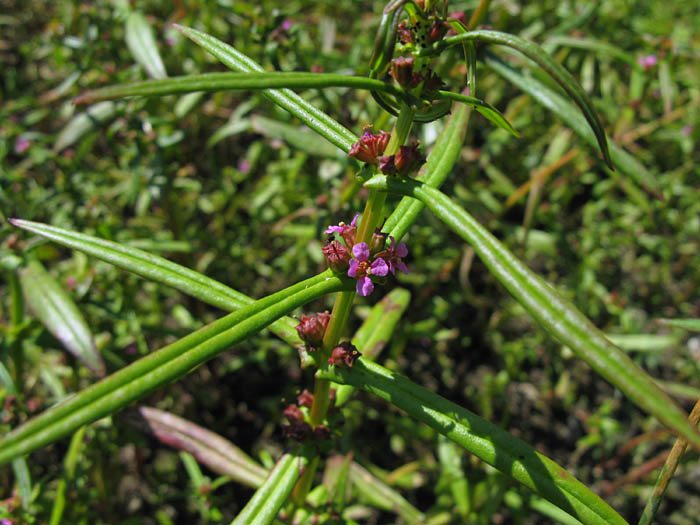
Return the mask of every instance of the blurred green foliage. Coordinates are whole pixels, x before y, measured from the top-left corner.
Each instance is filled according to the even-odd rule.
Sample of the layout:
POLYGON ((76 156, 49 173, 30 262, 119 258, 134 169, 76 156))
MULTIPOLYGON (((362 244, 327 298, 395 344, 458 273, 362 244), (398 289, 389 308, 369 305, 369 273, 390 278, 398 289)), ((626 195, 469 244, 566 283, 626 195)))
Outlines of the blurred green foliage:
MULTIPOLYGON (((221 65, 170 27, 173 21, 200 29, 235 45, 269 69, 365 74, 382 3, 345 0, 313 2, 156 1, 62 2, 4 0, 0 22, 0 209, 2 215, 44 222, 157 252, 258 298, 319 271, 323 228, 352 216, 363 200, 350 163, 320 145, 300 146, 283 126, 270 125, 270 119, 295 126, 294 120, 258 95, 238 92, 119 101, 67 137, 64 130, 81 111, 70 100, 85 89, 147 78, 125 44, 127 11, 141 12, 152 25, 168 75, 224 70, 221 65)), ((655 322, 659 318, 700 317, 700 130, 699 9, 691 2, 666 3, 618 0, 520 2, 494 0, 486 24, 540 42, 578 78, 593 100, 612 139, 639 159, 658 181, 664 200, 651 196, 617 173, 606 173, 597 155, 550 114, 485 68, 479 70, 479 94, 502 111, 522 134, 520 141, 473 115, 461 159, 444 189, 564 294, 600 327, 611 334, 677 334, 675 342, 633 355, 653 376, 673 384, 700 387, 699 338, 655 322), (548 166, 552 173, 512 205, 507 199, 548 166), (645 70, 636 59, 654 54, 659 63, 645 70)), ((670 447, 671 438, 536 326, 457 237, 426 212, 408 234, 411 274, 399 280, 412 294, 412 303, 383 355, 384 364, 508 429, 575 473, 629 519, 639 516, 653 485, 653 474, 628 475, 670 447)), ((114 417, 91 426, 67 494, 66 521, 93 523, 212 523, 233 517, 253 492, 228 482, 209 489, 190 461, 114 417)), ((0 259, 7 284, 2 287, 3 363, 9 351, 10 275, 23 253, 39 259, 79 304, 110 372, 220 316, 219 312, 181 294, 22 233, 2 221, 0 259)), ((362 451, 358 460, 432 516, 471 516, 475 523, 550 523, 529 509, 537 503, 508 495, 512 482, 472 458, 461 457, 457 470, 433 431, 363 394, 349 401, 339 451, 362 451)), ((147 403, 199 422, 265 461, 285 447, 279 428, 282 404, 310 382, 290 348, 264 332, 148 398, 147 403)), ((3 389, 2 431, 91 382, 88 372, 31 316, 24 329, 25 389, 15 400, 3 389)), ((0 470, 0 510, 34 524, 48 521, 67 445, 54 445, 30 457, 32 499, 18 506, 12 470, 0 470)), ((331 89, 302 95, 358 134, 365 124, 387 121, 367 93, 331 89)), ((694 523, 699 505, 696 474, 687 468, 672 482, 662 511, 664 524, 694 523)), ((433 123, 417 128, 416 135, 429 148, 441 124, 433 123)), ((453 3, 450 9, 471 11, 477 1, 453 3)), ((445 73, 455 80, 465 73, 446 62, 445 73)), ((393 514, 373 513, 370 518, 380 523, 393 514)), ((697 455, 690 452, 685 461, 697 467, 697 455)))

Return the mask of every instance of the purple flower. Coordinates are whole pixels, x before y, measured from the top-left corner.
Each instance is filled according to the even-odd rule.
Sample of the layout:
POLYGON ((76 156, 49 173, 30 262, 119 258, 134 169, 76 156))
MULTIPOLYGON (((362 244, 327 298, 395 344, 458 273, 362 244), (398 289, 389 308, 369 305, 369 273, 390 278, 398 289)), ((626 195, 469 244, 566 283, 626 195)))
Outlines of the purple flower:
POLYGON ((331 225, 323 232, 326 234, 331 234, 338 233, 343 239, 348 247, 348 248, 352 248, 354 244, 356 228, 356 222, 359 215, 359 212, 355 214, 355 215, 350 225, 348 225, 341 221, 338 225, 331 225))
POLYGON ((30 141, 25 138, 21 136, 19 136, 16 140, 14 148, 15 153, 20 154, 27 150, 30 146, 31 145, 30 141))
POLYGON ((397 245, 393 236, 390 236, 390 243, 389 254, 387 258, 390 272, 395 275, 395 269, 397 268, 406 274, 408 274, 408 269, 405 263, 403 263, 400 259, 408 255, 408 250, 405 243, 401 242, 397 245))
POLYGON ((649 71, 651 69, 657 64, 658 60, 656 55, 650 54, 651 55, 641 56, 637 57, 637 62, 640 66, 644 68, 645 71, 649 71))
POLYGON ((371 294, 374 288, 374 285, 369 275, 386 276, 389 270, 389 268, 385 260, 381 258, 377 258, 370 264, 369 260, 370 252, 368 244, 364 242, 354 245, 352 251, 355 258, 350 260, 350 264, 348 272, 348 276, 358 279, 356 287, 356 292, 363 296, 367 296, 371 294))

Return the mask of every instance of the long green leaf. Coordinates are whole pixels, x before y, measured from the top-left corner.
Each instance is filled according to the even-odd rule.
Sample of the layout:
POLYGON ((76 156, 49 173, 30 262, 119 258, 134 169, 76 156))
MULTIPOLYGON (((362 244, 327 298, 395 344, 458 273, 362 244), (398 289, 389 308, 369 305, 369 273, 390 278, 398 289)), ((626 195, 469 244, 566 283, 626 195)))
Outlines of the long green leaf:
POLYGON ((68 294, 44 268, 39 261, 33 260, 20 273, 21 284, 27 303, 40 321, 56 338, 62 342, 66 349, 84 364, 96 375, 102 377, 105 372, 105 367, 88 326, 80 311, 68 294))
POLYGON ((654 382, 651 378, 625 354, 607 340, 603 333, 599 330, 569 302, 564 299, 547 283, 535 274, 470 215, 438 190, 411 180, 388 178, 379 174, 364 184, 369 188, 386 190, 420 199, 442 221, 471 245, 487 267, 539 324, 572 350, 577 356, 585 361, 599 374, 623 392, 629 399, 663 423, 683 436, 700 449, 700 432, 688 422, 684 413, 654 382))
MULTIPOLYGON (((253 299, 213 279, 161 257, 138 249, 109 241, 40 223, 17 219, 9 219, 13 225, 43 236, 67 247, 81 251, 150 280, 163 283, 209 304, 227 311, 232 311, 254 303, 253 299)), ((285 317, 272 324, 270 328, 274 333, 293 346, 302 343, 294 328, 297 323, 294 319, 285 317)))
MULTIPOLYGON (((151 80, 115 85, 88 91, 75 98, 74 102, 78 104, 136 96, 158 96, 196 92, 214 92, 230 90, 250 90, 292 88, 302 89, 340 87, 385 92, 398 97, 410 104, 415 104, 419 101, 406 91, 384 82, 366 77, 324 73, 290 72, 252 72, 250 73, 213 73, 176 77, 160 80, 151 80)), ((491 122, 517 137, 520 135, 498 110, 486 102, 474 97, 448 91, 440 91, 435 95, 440 99, 454 100, 471 106, 491 122)))
POLYGON ((73 432, 81 426, 118 411, 129 403, 141 398, 157 388, 183 376, 199 365, 264 328, 280 317, 300 306, 329 293, 355 288, 349 279, 331 276, 329 272, 325 272, 267 297, 226 316, 162 349, 144 357, 37 416, 0 439, 0 464, 33 451, 73 432))
POLYGON ((449 91, 439 91, 437 94, 438 98, 444 99, 448 99, 464 103, 472 107, 483 116, 492 123, 510 133, 516 137, 520 137, 520 135, 513 127, 507 119, 495 108, 489 104, 477 98, 449 91))
POLYGON ((153 34, 153 31, 142 13, 135 11, 130 13, 126 20, 125 31, 125 39, 128 47, 132 55, 135 59, 146 71, 151 78, 162 79, 168 77, 165 68, 158 50, 157 44, 153 34))
MULTIPOLYGON (((347 153, 358 139, 353 133, 326 114, 309 103, 289 89, 273 90, 263 90, 263 95, 289 112, 329 141, 347 153)), ((235 71, 248 73, 264 71, 260 65, 231 46, 203 32, 175 24, 174 26, 189 38, 211 53, 225 65, 235 71)))
POLYGON ((538 45, 515 35, 491 30, 476 30, 449 37, 437 42, 431 47, 426 49, 423 54, 428 55, 438 53, 447 48, 464 42, 476 40, 509 47, 518 51, 536 63, 556 81, 580 108, 594 133, 599 147, 607 164, 612 168, 613 163, 609 153, 607 141, 604 129, 595 111, 592 103, 583 89, 567 70, 557 62, 538 45))
POLYGON ((276 464, 265 483, 259 488, 238 516, 232 521, 232 525, 247 525, 253 523, 263 525, 271 523, 293 489, 296 482, 308 463, 308 459, 304 455, 285 454, 276 464))
POLYGON ((111 101, 104 101, 91 106, 84 112, 74 116, 58 134, 53 148, 54 152, 59 152, 68 147, 71 146, 97 127, 111 120, 115 117, 117 110, 117 105, 111 101))
POLYGON ((528 487, 585 524, 623 525, 628 523, 600 498, 563 468, 524 442, 477 415, 417 385, 406 378, 376 364, 360 359, 352 368, 330 367, 317 373, 319 377, 340 383, 349 384, 378 396, 406 411, 410 416, 425 423, 486 462, 528 487))
MULTIPOLYGON (((532 76, 507 64, 492 54, 487 53, 484 59, 487 66, 491 69, 511 82, 558 116, 582 138, 593 147, 596 143, 596 138, 584 119, 571 103, 559 94, 532 76)), ((615 167, 652 193, 657 196, 661 195, 660 184, 644 166, 632 156, 616 144, 610 143, 610 156, 615 167)))
MULTIPOLYGON (((212 92, 230 90, 259 90, 288 88, 307 89, 320 89, 332 87, 342 87, 358 89, 383 91, 402 98, 408 103, 418 101, 414 97, 405 91, 390 84, 366 77, 326 73, 292 72, 257 72, 235 73, 220 72, 176 77, 160 80, 150 80, 110 86, 86 92, 75 99, 75 103, 91 103, 96 101, 135 96, 157 96, 186 93, 200 91, 212 92)), ((493 111, 498 111, 478 99, 466 96, 468 104, 481 105, 493 111)))

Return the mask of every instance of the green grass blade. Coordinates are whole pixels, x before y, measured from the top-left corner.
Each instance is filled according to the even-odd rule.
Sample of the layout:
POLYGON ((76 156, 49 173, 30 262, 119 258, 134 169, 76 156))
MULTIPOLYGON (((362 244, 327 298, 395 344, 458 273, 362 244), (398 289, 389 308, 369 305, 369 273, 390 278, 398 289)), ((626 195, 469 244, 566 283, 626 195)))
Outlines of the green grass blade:
POLYGON ((350 465, 350 476, 354 488, 359 492, 360 496, 368 501, 371 505, 389 512, 395 512, 407 523, 423 523, 425 519, 424 515, 398 492, 373 475, 366 469, 357 463, 353 461, 350 465))
POLYGON ((524 442, 488 421, 395 373, 376 364, 361 359, 351 368, 330 367, 317 373, 322 378, 341 383, 349 384, 378 396, 402 409, 416 419, 425 423, 481 459, 528 487, 549 501, 586 524, 608 525, 613 524, 623 525, 628 523, 599 497, 563 468, 524 442))
POLYGON ((133 57, 146 71, 149 76, 156 79, 163 79, 167 77, 166 70, 158 50, 157 44, 151 27, 142 13, 135 11, 130 13, 126 20, 125 31, 125 39, 128 47, 133 57))
POLYGON ((569 302, 564 299, 547 283, 535 274, 471 216, 438 190, 411 180, 375 176, 364 185, 374 189, 385 189, 392 192, 412 196, 424 202, 434 214, 456 233, 471 245, 492 274, 498 279, 539 324, 586 362, 600 375, 623 392, 632 402, 687 439, 700 450, 700 432, 693 426, 689 424, 683 411, 656 385, 652 379, 625 354, 607 340, 603 333, 599 330, 569 302))
POLYGON ((253 523, 262 525, 271 523, 288 497, 308 462, 307 458, 301 455, 285 454, 276 464, 265 483, 259 488, 238 516, 232 521, 232 525, 247 525, 253 523))
MULTIPOLYGON (((354 142, 359 139, 349 130, 322 111, 316 108, 289 89, 273 90, 263 90, 263 95, 296 117, 329 141, 347 153, 354 142)), ((207 34, 197 30, 175 24, 174 26, 186 36, 211 53, 226 66, 233 70, 246 73, 263 72, 263 68, 254 61, 231 46, 207 34)))
MULTIPOLYGON (((582 138, 593 147, 596 143, 596 137, 588 126, 585 120, 570 102, 535 78, 507 64, 492 54, 486 54, 485 62, 488 67, 511 82, 558 116, 582 138)), ((610 143, 610 155, 614 166, 637 183, 651 193, 657 196, 661 195, 660 184, 639 161, 616 144, 610 143)))
POLYGON ((613 163, 609 153, 607 141, 604 129, 595 111, 592 103, 583 89, 573 77, 562 65, 557 62, 538 45, 515 35, 491 30, 476 30, 446 38, 427 48, 424 54, 434 54, 452 46, 475 40, 509 47, 518 51, 537 64, 556 81, 579 107, 583 113, 595 136, 599 147, 608 166, 613 167, 613 163))
POLYGON ((638 64, 634 57, 618 47, 602 41, 591 38, 582 38, 559 35, 557 35, 547 39, 543 47, 547 48, 551 53, 556 47, 561 46, 592 51, 599 55, 609 55, 625 62, 636 69, 643 70, 642 66, 638 64))
MULTIPOLYGON (((138 249, 102 239, 40 223, 17 219, 10 219, 11 223, 18 227, 43 236, 67 247, 81 251, 149 280, 165 284, 211 305, 226 311, 232 311, 254 303, 253 299, 213 279, 161 257, 138 249)), ((294 319, 285 317, 272 324, 270 328, 274 333, 293 346, 302 343, 294 328, 297 323, 294 319)))
POLYGON ((68 294, 54 278, 47 272, 39 261, 35 260, 30 262, 20 273, 21 285, 28 305, 47 330, 53 334, 65 347, 72 354, 99 377, 105 376, 105 365, 94 342, 92 335, 87 323, 76 305, 68 294))
POLYGON ((700 332, 700 319, 695 319, 689 318, 687 319, 658 319, 657 322, 666 325, 684 329, 690 331, 700 332))
POLYGON ((83 426, 73 434, 68 450, 64 460, 64 470, 63 475, 59 481, 54 498, 54 502, 50 520, 50 525, 59 525, 62 521, 63 514, 66 504, 66 492, 68 487, 73 481, 77 464, 79 459, 84 437, 87 427, 83 426))
POLYGON ((260 300, 206 326, 172 344, 142 358, 53 407, 2 437, 0 441, 0 465, 55 441, 73 432, 79 427, 111 414, 160 387, 187 374, 193 369, 227 349, 266 327, 280 317, 300 306, 329 293, 354 289, 354 285, 349 279, 330 276, 327 271, 260 300))
MULTIPOLYGON (((430 186, 435 187, 440 187, 451 171, 458 159, 465 136, 471 111, 469 106, 462 104, 456 104, 429 155, 426 162, 420 170, 417 179, 430 186)), ((400 241, 425 207, 423 203, 410 197, 404 197, 399 203, 384 224, 383 230, 400 241)))
POLYGON ((117 110, 117 105, 111 101, 104 101, 91 106, 81 113, 73 117, 57 135, 53 148, 54 152, 59 152, 66 148, 70 147, 99 126, 110 121, 116 116, 117 110))

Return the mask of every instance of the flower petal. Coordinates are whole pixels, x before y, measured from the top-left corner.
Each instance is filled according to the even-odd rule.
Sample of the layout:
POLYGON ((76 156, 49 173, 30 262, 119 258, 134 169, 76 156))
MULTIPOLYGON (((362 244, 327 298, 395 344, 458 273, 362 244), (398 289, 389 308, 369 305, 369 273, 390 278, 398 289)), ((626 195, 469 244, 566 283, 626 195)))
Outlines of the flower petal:
POLYGON ((371 294, 374 288, 374 284, 369 277, 365 276, 358 279, 356 287, 356 292, 362 296, 367 296, 371 294))
POLYGON ((355 259, 351 259, 349 262, 349 268, 347 274, 349 276, 355 278, 357 277, 357 271, 359 264, 359 262, 355 259))
POLYGON ((386 276, 389 270, 389 268, 386 262, 383 258, 378 258, 371 264, 371 271, 372 275, 382 276, 386 276))
POLYGON ((405 243, 402 242, 397 244, 399 245, 397 246, 395 251, 395 255, 402 258, 407 256, 408 255, 408 251, 407 247, 405 243))
POLYGON ((370 253, 368 245, 365 241, 354 245, 352 249, 353 254, 358 260, 363 261, 368 261, 370 253))
POLYGON ((406 274, 408 274, 409 273, 408 268, 405 263, 401 262, 402 261, 397 261, 396 264, 396 268, 397 268, 406 274))
POLYGON ((350 225, 351 227, 355 227, 356 226, 356 222, 360 213, 358 212, 357 211, 350 225))

